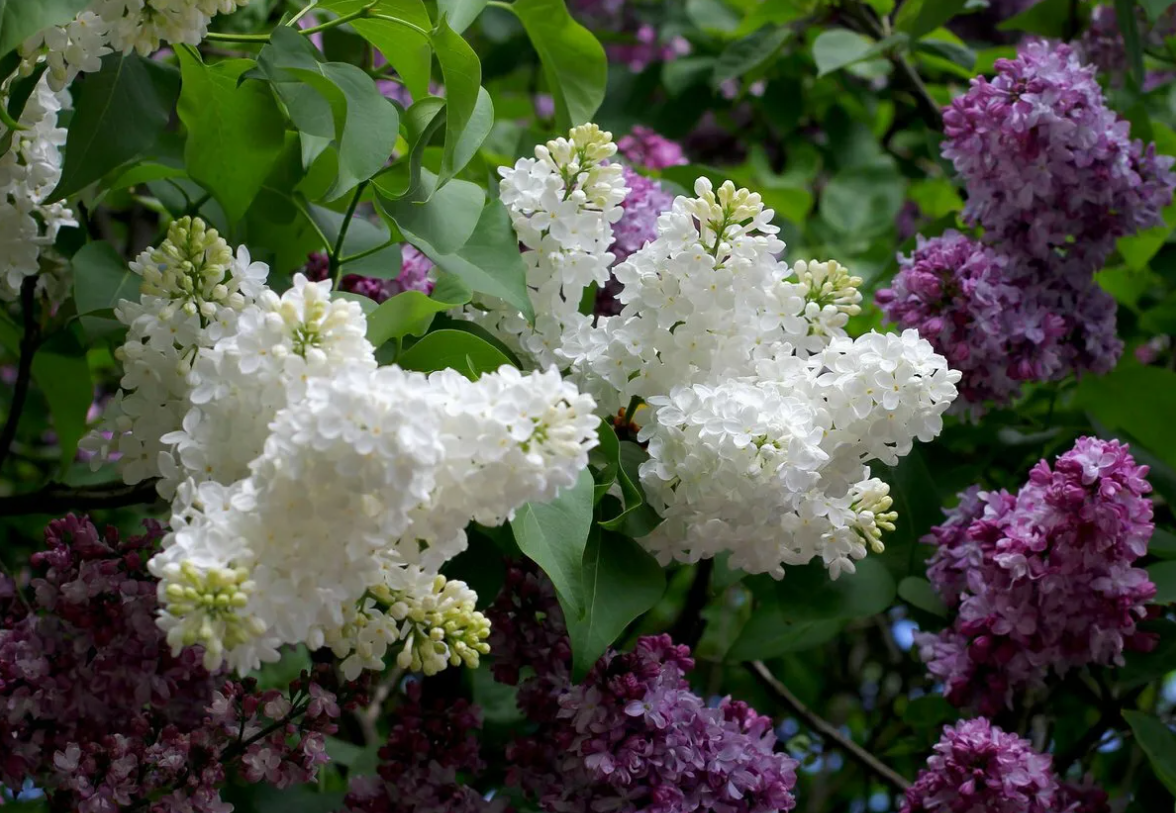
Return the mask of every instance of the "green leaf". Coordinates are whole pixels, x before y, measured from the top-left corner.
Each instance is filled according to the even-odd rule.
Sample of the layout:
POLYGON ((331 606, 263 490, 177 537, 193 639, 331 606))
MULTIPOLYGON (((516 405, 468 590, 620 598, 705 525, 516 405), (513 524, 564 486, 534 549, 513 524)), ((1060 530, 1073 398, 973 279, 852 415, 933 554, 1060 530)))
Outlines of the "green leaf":
POLYGON ((428 329, 435 314, 453 307, 451 303, 439 302, 418 291, 404 291, 380 304, 367 318, 367 337, 374 347, 379 347, 391 339, 401 339, 409 335, 423 335, 428 329))
MULTIPOLYGON (((351 21, 351 27, 383 54, 405 83, 414 99, 420 100, 429 94, 432 55, 427 37, 408 27, 386 20, 368 18, 351 21)), ((426 31, 430 30, 433 24, 422 0, 379 0, 371 9, 372 12, 402 20, 426 31)), ((371 0, 321 0, 318 7, 343 16, 369 6, 371 0)))
POLYGON ((493 118, 493 106, 488 94, 481 88, 481 64, 473 50, 460 35, 451 30, 443 18, 430 36, 430 40, 439 61, 446 87, 446 136, 439 175, 442 183, 455 175, 469 162, 481 141, 471 151, 467 142, 459 152, 459 147, 468 127, 473 126, 483 140, 489 131, 493 118), (471 123, 474 114, 478 112, 478 121, 471 123))
POLYGON ((349 776, 372 775, 376 773, 379 762, 378 751, 381 745, 361 746, 328 735, 324 740, 326 752, 332 762, 347 767, 349 776))
POLYGON ((1148 758, 1156 776, 1172 793, 1176 795, 1176 734, 1167 726, 1157 718, 1144 712, 1135 710, 1125 710, 1122 716, 1132 729, 1137 742, 1148 758))
POLYGON ((427 373, 449 368, 456 369, 475 381, 483 374, 495 371, 504 365, 511 365, 510 359, 490 343, 469 332, 459 330, 445 329, 429 333, 400 356, 396 361, 402 368, 427 373))
MULTIPOLYGON (((402 265, 400 245, 392 243, 389 228, 382 222, 373 222, 364 216, 353 216, 344 240, 341 253, 344 259, 381 246, 387 247, 363 258, 346 263, 343 267, 343 274, 355 274, 382 279, 394 279, 399 275, 402 265)), ((310 206, 308 210, 311 218, 330 243, 322 248, 331 251, 335 243, 345 215, 323 207, 310 206)))
POLYGON ((122 300, 139 300, 141 278, 133 272, 114 248, 106 242, 91 242, 79 249, 70 260, 74 284, 75 305, 84 331, 89 339, 93 340, 123 330, 123 325, 110 317, 110 311, 122 300))
POLYGON ((1148 553, 1155 556, 1167 559, 1176 559, 1176 535, 1169 531, 1161 528, 1156 528, 1148 545, 1148 553))
POLYGON ((564 0, 517 0, 510 7, 517 14, 541 60, 556 107, 557 127, 561 131, 592 120, 604 99, 608 73, 608 63, 604 49, 590 31, 575 21, 569 13, 564 0))
POLYGON ((715 65, 713 81, 716 86, 726 80, 740 77, 760 67, 770 60, 791 36, 792 29, 784 26, 774 28, 763 28, 726 46, 715 65))
POLYGON ((1176 467, 1176 422, 1169 417, 1176 414, 1176 372, 1159 367, 1139 365, 1126 360, 1106 376, 1086 376, 1080 381, 1075 398, 1076 405, 1085 409, 1112 432, 1121 431, 1129 433, 1135 440, 1170 466, 1176 467))
POLYGON ((775 602, 767 601, 757 608, 740 632, 739 636, 726 654, 725 661, 737 662, 775 658, 785 654, 812 649, 825 643, 837 635, 844 626, 844 622, 838 619, 793 622, 786 619, 775 602))
MULTIPOLYGON (((534 312, 526 282, 526 268, 518 249, 517 239, 508 213, 501 201, 496 199, 487 202, 480 214, 472 234, 456 252, 446 253, 438 250, 429 239, 404 223, 397 221, 406 237, 439 267, 461 279, 472 291, 496 297, 514 306, 530 321, 534 321, 534 312)), ((445 228, 444 222, 445 214, 441 213, 439 228, 445 228)), ((464 182, 452 181, 444 189, 464 182)), ((463 213, 452 210, 451 216, 463 213)))
POLYGON ((619 531, 630 537, 638 539, 651 533, 662 521, 660 516, 645 500, 645 496, 640 484, 639 467, 648 457, 647 452, 639 445, 630 441, 619 442, 618 459, 619 468, 617 476, 621 486, 624 499, 624 511, 617 516, 600 522, 601 526, 609 530, 619 531))
POLYGON ((256 64, 250 59, 229 59, 207 67, 192 48, 180 47, 177 51, 182 73, 182 87, 178 105, 179 117, 189 131, 184 155, 190 176, 209 190, 221 204, 229 221, 234 224, 243 217, 267 178, 285 144, 283 118, 267 89, 259 83, 238 84, 238 78, 256 64))
POLYGON ((929 218, 938 219, 963 209, 964 203, 954 184, 946 178, 929 178, 911 182, 908 192, 910 199, 918 206, 921 213, 929 218))
POLYGON ((1154 22, 1166 11, 1172 6, 1176 4, 1176 0, 1139 0, 1139 4, 1145 9, 1150 21, 1154 22))
MULTIPOLYGON (((997 25, 998 31, 1018 31, 1061 39, 1067 35, 1072 14, 1073 0, 1041 0, 1022 12, 997 25)), ((1084 21, 1079 19, 1080 30, 1084 21)), ((1085 16, 1089 17, 1089 11, 1085 16)))
POLYGON ((487 0, 437 0, 439 12, 446 17, 449 25, 453 31, 460 34, 480 15, 487 4, 487 0))
POLYGON ((897 31, 907 34, 912 39, 918 39, 942 26, 964 9, 967 0, 904 0, 894 20, 894 27, 897 31))
POLYGON ((916 448, 902 458, 896 467, 877 467, 876 474, 889 485, 894 510, 898 513, 895 530, 884 535, 883 539, 886 549, 879 557, 899 580, 910 574, 923 572, 922 562, 930 553, 930 546, 921 544, 920 539, 942 520, 941 501, 936 482, 920 450, 916 448))
POLYGON ((1158 635, 1159 639, 1155 648, 1148 652, 1130 651, 1124 653, 1125 664, 1114 673, 1115 681, 1125 688, 1131 688, 1164 677, 1176 669, 1176 623, 1165 619, 1145 620, 1140 624, 1141 630, 1158 635))
POLYGON ((774 585, 782 616, 789 621, 802 621, 859 618, 872 616, 887 610, 896 595, 895 582, 886 567, 874 557, 868 557, 855 563, 856 573, 842 575, 836 580, 830 579, 828 572, 820 563, 788 568, 785 577, 774 585))
POLYGON ((518 510, 510 525, 520 550, 539 565, 553 582, 566 618, 582 618, 586 607, 582 574, 584 554, 593 517, 593 477, 586 467, 580 474, 575 485, 562 491, 552 502, 536 505, 528 502, 518 510))
POLYGON ((1137 87, 1142 84, 1144 75, 1143 48, 1137 19, 1135 13, 1136 0, 1114 0, 1116 23, 1123 41, 1131 74, 1137 87))
POLYGON ((1171 604, 1176 602, 1176 561, 1165 561, 1150 565, 1147 569, 1150 580, 1156 585, 1157 591, 1152 603, 1161 604, 1171 604))
POLYGON ((888 166, 866 166, 841 171, 829 180, 822 193, 820 201, 820 212, 824 221, 843 235, 851 235, 857 238, 878 236, 892 230, 897 216, 903 205, 906 182, 896 170, 888 166))
MULTIPOLYGON (((422 168, 420 190, 411 197, 392 201, 377 193, 383 210, 407 236, 411 235, 410 241, 422 249, 421 241, 439 255, 449 255, 461 249, 474 233, 483 214, 486 197, 485 191, 476 184, 461 180, 453 180, 438 189, 438 176, 422 168)), ((507 223, 513 239, 513 228, 507 223)))
POLYGON ((74 116, 69 126, 61 179, 47 202, 59 200, 75 193, 131 159, 144 155, 153 147, 166 126, 180 91, 179 75, 174 68, 134 55, 111 54, 104 58, 101 71, 86 76, 76 92, 74 116))
POLYGON ((65 24, 92 5, 92 0, 9 0, 0 3, 0 56, 5 55, 19 47, 27 39, 51 26, 65 24))
POLYGON ((372 182, 378 193, 389 200, 396 200, 406 197, 415 197, 420 189, 423 158, 432 136, 445 124, 445 102, 443 98, 430 96, 416 102, 406 111, 405 118, 406 139, 411 146, 409 154, 375 177, 372 182))
POLYGON ((579 681, 632 621, 650 609, 661 597, 665 589, 665 574, 653 557, 632 539, 595 528, 588 541, 582 559, 582 594, 584 598, 585 613, 567 624, 573 652, 573 681, 579 681))
POLYGON ((902 714, 903 722, 916 728, 937 728, 942 725, 956 720, 959 715, 959 711, 940 695, 927 695, 913 700, 908 703, 902 714))
POLYGON ((897 588, 898 597, 912 606, 931 614, 943 618, 948 617, 948 610, 928 580, 924 578, 913 576, 908 576, 900 581, 897 588))
POLYGON ((868 58, 875 53, 875 41, 855 32, 845 29, 835 28, 822 32, 813 43, 813 57, 818 69, 818 76, 823 76, 850 65, 868 58))

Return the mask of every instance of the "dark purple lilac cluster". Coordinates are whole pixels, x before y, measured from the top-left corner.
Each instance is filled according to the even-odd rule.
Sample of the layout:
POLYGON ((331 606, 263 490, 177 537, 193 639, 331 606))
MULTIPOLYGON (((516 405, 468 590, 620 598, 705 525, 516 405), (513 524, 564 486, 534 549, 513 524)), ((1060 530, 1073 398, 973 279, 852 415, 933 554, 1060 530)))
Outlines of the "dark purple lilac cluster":
POLYGON ((1015 692, 1041 685, 1051 670, 1060 674, 1087 664, 1121 664, 1124 649, 1148 650, 1155 641, 1137 627, 1156 591, 1145 570, 1132 566, 1145 552, 1154 528, 1146 466, 1137 465, 1122 443, 1083 437, 1051 467, 1043 460, 1031 470, 1029 481, 1015 496, 1004 492, 982 492, 975 487, 961 495, 960 504, 924 541, 937 546, 928 566, 928 577, 945 603, 957 613, 951 627, 937 634, 921 633, 915 639, 931 674, 944 683, 946 697, 952 702, 991 716, 1006 708, 1015 692))
POLYGON ((1124 347, 1115 334, 1115 303, 1093 280, 1121 237, 1162 223, 1161 210, 1171 201, 1176 182, 1171 159, 1129 137, 1129 124, 1107 107, 1092 67, 1082 65, 1071 46, 1034 41, 1023 46, 1017 58, 997 61, 995 78, 977 77, 966 94, 954 100, 944 113, 944 156, 952 161, 967 189, 966 219, 984 229, 984 244, 954 232, 921 242, 912 257, 902 259, 892 287, 878 292, 877 300, 889 321, 916 328, 962 371, 960 407, 978 415, 989 400, 1005 404, 1017 395, 1023 382, 1058 380, 1074 372, 1104 373, 1113 367, 1124 347))
POLYGON ((452 701, 445 699, 423 700, 421 683, 415 681, 407 685, 404 702, 392 714, 390 736, 379 752, 380 764, 377 776, 360 776, 351 780, 344 808, 351 813, 498 813, 506 809, 505 800, 487 800, 466 783, 484 770, 478 734, 482 726, 480 710, 463 699, 452 701))
MULTIPOLYGON (((653 63, 672 61, 691 52, 691 45, 685 38, 675 35, 664 35, 650 23, 642 19, 639 10, 641 3, 633 0, 575 0, 570 4, 576 19, 595 32, 605 31, 612 34, 606 48, 610 61, 626 65, 632 72, 640 72, 653 63)), ((654 12, 658 10, 655 3, 648 3, 654 12)))
POLYGON ((606 652, 581 684, 571 685, 567 679, 569 660, 558 655, 569 651, 562 617, 549 582, 521 566, 513 566, 506 587, 490 612, 495 632, 496 677, 511 684, 520 681, 519 706, 538 728, 532 735, 515 741, 507 750, 511 768, 507 779, 552 813, 590 813, 597 811, 668 813, 771 813, 793 809, 796 761, 774 750, 776 740, 771 720, 729 697, 712 708, 690 690, 684 676, 694 666, 687 647, 675 645, 666 635, 641 638, 631 653, 606 652))
MULTIPOLYGON (((401 248, 401 270, 395 278, 385 279, 352 274, 345 275, 340 279, 339 290, 364 296, 380 303, 395 295, 408 291, 416 291, 429 295, 435 286, 430 274, 435 264, 413 246, 405 244, 401 248)), ((322 281, 329 277, 329 260, 326 254, 318 252, 309 254, 304 272, 310 281, 322 281)))
MULTIPOLYGON (((1077 45, 1084 60, 1095 66, 1100 73, 1107 74, 1115 85, 1121 84, 1128 70, 1128 56, 1114 5, 1098 5, 1092 9, 1090 23, 1077 45)), ((1145 48, 1163 51, 1165 39, 1176 33, 1176 10, 1170 8, 1165 11, 1152 23, 1142 6, 1135 5, 1137 28, 1141 35, 1145 48)), ((1142 89, 1146 93, 1172 78, 1171 71, 1148 71, 1144 78, 1142 89)))
POLYGON ((152 798, 151 813, 228 813, 231 807, 221 801, 218 789, 232 769, 246 780, 283 786, 311 780, 325 761, 324 735, 335 732, 333 721, 340 713, 333 674, 327 667, 297 680, 287 694, 276 690, 258 692, 254 681, 230 682, 203 670, 201 650, 189 647, 174 658, 156 622, 157 583, 145 567, 163 533, 157 523, 147 520, 145 535, 121 539, 113 527, 99 532, 88 519, 71 516, 50 523, 46 531, 47 549, 31 557, 38 574, 27 591, 0 575, 0 784, 18 788, 28 778, 44 789, 55 809, 108 813, 152 798))

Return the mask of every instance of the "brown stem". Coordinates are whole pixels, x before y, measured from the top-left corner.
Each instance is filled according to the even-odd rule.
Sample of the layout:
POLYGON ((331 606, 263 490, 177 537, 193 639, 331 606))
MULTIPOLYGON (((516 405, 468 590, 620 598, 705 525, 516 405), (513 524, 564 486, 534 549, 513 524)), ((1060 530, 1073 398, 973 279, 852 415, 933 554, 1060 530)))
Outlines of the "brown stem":
POLYGON ((38 491, 4 497, 0 497, 0 517, 36 514, 55 514, 67 511, 84 511, 94 509, 106 509, 153 503, 159 498, 155 488, 156 480, 152 479, 132 485, 121 483, 110 483, 88 486, 73 487, 52 483, 38 491))
POLYGON ((760 682, 779 700, 788 707, 812 729, 830 741, 881 779, 900 791, 904 791, 911 785, 908 780, 840 732, 836 727, 810 709, 779 680, 771 672, 763 662, 758 660, 748 663, 747 667, 760 682))
POLYGON ((33 359, 39 342, 40 327, 35 312, 35 292, 38 279, 35 275, 24 278, 20 291, 24 329, 21 341, 17 376, 9 412, 2 431, 0 431, 0 470, 8 457, 27 398, 31 380, 33 359))

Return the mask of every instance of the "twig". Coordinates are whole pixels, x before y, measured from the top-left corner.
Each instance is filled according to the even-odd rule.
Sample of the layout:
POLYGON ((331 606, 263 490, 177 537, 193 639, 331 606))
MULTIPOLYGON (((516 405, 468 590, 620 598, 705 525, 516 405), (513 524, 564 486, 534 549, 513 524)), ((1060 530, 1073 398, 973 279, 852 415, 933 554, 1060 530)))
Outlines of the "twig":
POLYGON ((763 662, 758 660, 747 663, 747 668, 782 702, 807 723, 809 727, 834 743, 841 749, 879 777, 900 791, 905 791, 910 785, 909 781, 840 732, 836 727, 812 711, 781 682, 770 671, 763 662))
POLYGON ((371 702, 364 708, 355 712, 355 716, 363 732, 366 746, 379 745, 380 738, 376 727, 376 723, 382 713, 383 705, 403 676, 404 670, 396 666, 388 674, 377 686, 373 694, 371 702))
POLYGON ((20 291, 24 330, 20 345, 20 355, 18 365, 18 371, 9 412, 0 436, 0 468, 2 468, 14 440, 30 387, 33 360, 39 341, 40 328, 35 311, 35 292, 38 279, 35 275, 24 278, 20 291))
POLYGON ((158 498, 155 488, 156 480, 152 479, 132 485, 121 483, 111 483, 88 486, 72 487, 61 484, 53 483, 35 492, 0 497, 0 516, 11 516, 37 514, 55 514, 63 511, 114 508, 154 503, 158 498))
POLYGON ((360 200, 367 186, 368 181, 363 181, 355 189, 347 209, 334 245, 330 251, 329 260, 329 267, 330 277, 337 291, 341 276, 341 256, 346 237, 360 200))
POLYGON ((688 591, 683 609, 670 632, 670 635, 676 643, 683 644, 694 649, 702 636, 705 626, 701 613, 706 604, 709 594, 709 586, 714 564, 714 559, 705 559, 700 561, 696 567, 694 578, 688 591))
MULTIPOLYGON (((942 111, 940 106, 931 95, 917 71, 902 53, 893 49, 889 54, 889 58, 914 95, 917 107, 923 111, 930 121, 937 126, 942 118, 942 111)), ((887 32, 873 14, 872 10, 860 4, 846 9, 851 13, 854 20, 866 29, 866 31, 880 41, 887 37, 887 32)))

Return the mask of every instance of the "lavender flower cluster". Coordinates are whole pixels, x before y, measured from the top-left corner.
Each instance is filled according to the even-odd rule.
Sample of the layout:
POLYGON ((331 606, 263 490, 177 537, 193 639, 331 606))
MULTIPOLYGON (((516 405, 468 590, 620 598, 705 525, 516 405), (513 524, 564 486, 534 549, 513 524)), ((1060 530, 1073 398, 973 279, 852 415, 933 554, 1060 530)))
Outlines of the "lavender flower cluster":
POLYGON ((1110 813, 1106 794, 1097 788, 1060 782, 1053 772, 1051 756, 1036 752, 1028 741, 992 725, 986 718, 977 718, 946 727, 925 768, 907 791, 900 813, 1110 813))
POLYGON ((963 372, 961 405, 978 415, 987 401, 1006 403, 1018 394, 1023 381, 1058 380, 1073 372, 1105 372, 1113 367, 1124 347, 1115 334, 1115 303, 1092 279, 1114 249, 1116 238, 1162 223, 1161 210, 1171 201, 1176 182, 1170 157, 1156 155, 1154 146, 1129 139, 1129 124, 1107 107, 1092 67, 1082 65, 1071 46, 1034 41, 1022 47, 1016 59, 997 60, 995 79, 975 78, 968 93, 954 100, 944 113, 946 139, 943 151, 967 186, 966 220, 984 229, 985 244, 954 232, 920 242, 912 257, 902 259, 892 287, 878 292, 877 300, 889 320, 903 327, 914 327, 963 372))
POLYGON ((674 35, 664 36, 651 24, 642 19, 638 9, 641 3, 630 0, 576 0, 571 4, 576 18, 593 31, 606 31, 612 34, 616 41, 610 41, 605 47, 611 61, 626 65, 632 72, 640 72, 653 63, 661 61, 668 62, 689 54, 691 50, 690 43, 683 37, 674 35))
MULTIPOLYGON (((364 296, 379 303, 406 291, 416 291, 429 295, 435 286, 430 274, 435 264, 413 246, 405 244, 401 247, 401 270, 395 278, 387 279, 351 274, 344 275, 339 282, 339 290, 364 296)), ((328 279, 330 272, 329 259, 325 253, 317 252, 309 255, 303 272, 310 281, 320 281, 328 279)))
POLYGON ((962 494, 959 505, 924 540, 937 548, 928 565, 928 577, 945 603, 958 612, 951 627, 936 634, 920 633, 915 638, 930 672, 944 683, 948 700, 992 716, 1009 705, 1014 693, 1041 685, 1051 669, 1060 674, 1087 664, 1121 664, 1124 649, 1147 650, 1155 640, 1136 627, 1156 589, 1145 570, 1132 566, 1145 552, 1154 528, 1146 466, 1137 465, 1122 443, 1083 437, 1051 467, 1044 459, 1031 470, 1029 481, 1015 496, 1004 491, 983 493, 976 486, 962 494))
POLYGON ((148 519, 145 534, 121 539, 113 527, 99 532, 88 519, 71 516, 50 523, 46 531, 47 549, 32 556, 32 564, 41 574, 31 580, 31 597, 8 577, 0 577, 0 783, 14 788, 31 778, 46 791, 54 808, 104 813, 150 798, 152 813, 228 813, 231 807, 221 801, 218 788, 234 765, 248 782, 268 782, 280 787, 311 781, 326 758, 323 736, 334 731, 332 720, 341 714, 330 670, 304 675, 290 687, 290 697, 276 690, 258 691, 253 681, 227 682, 203 669, 200 648, 187 648, 174 658, 155 622, 158 584, 145 567, 163 533, 158 524, 148 519))
POLYGON ((772 722, 741 702, 725 699, 712 708, 690 690, 684 676, 694 666, 688 650, 665 635, 641 638, 632 653, 606 652, 579 686, 567 680, 570 650, 561 614, 549 582, 523 566, 513 566, 503 593, 492 608, 496 678, 516 684, 525 670, 534 674, 521 682, 519 704, 538 730, 510 745, 507 754, 512 766, 507 780, 521 788, 546 811, 572 813, 606 810, 622 813, 688 813, 699 810, 720 813, 768 813, 793 809, 796 761, 776 751, 772 722))

